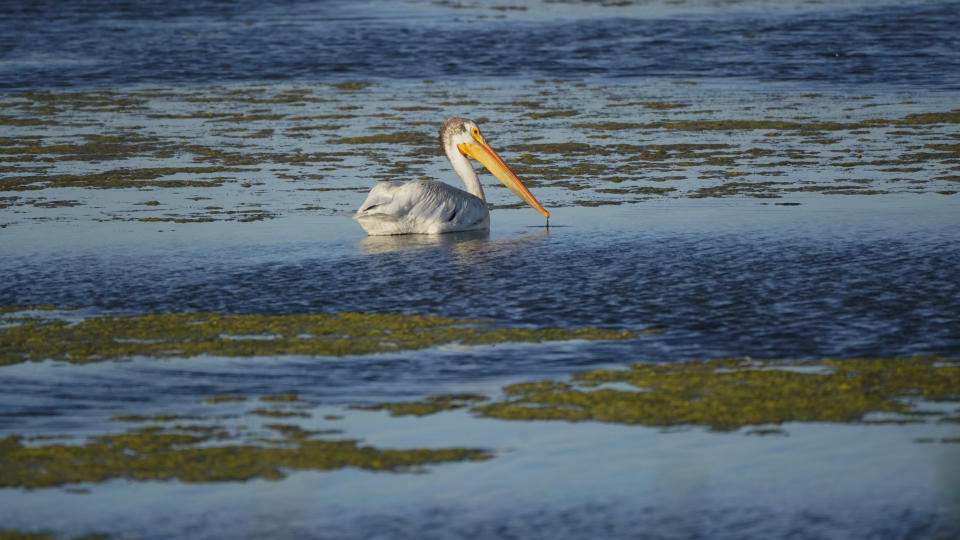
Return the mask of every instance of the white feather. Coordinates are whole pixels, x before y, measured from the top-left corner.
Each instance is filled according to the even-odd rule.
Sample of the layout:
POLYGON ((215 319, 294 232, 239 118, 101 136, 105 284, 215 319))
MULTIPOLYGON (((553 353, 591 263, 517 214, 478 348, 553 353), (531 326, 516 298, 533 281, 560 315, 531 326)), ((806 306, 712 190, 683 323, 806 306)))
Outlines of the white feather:
POLYGON ((438 234, 459 231, 489 229, 489 212, 484 201, 477 197, 447 184, 430 180, 421 180, 406 183, 396 182, 381 182, 374 186, 359 210, 353 217, 369 235, 421 234, 438 234))

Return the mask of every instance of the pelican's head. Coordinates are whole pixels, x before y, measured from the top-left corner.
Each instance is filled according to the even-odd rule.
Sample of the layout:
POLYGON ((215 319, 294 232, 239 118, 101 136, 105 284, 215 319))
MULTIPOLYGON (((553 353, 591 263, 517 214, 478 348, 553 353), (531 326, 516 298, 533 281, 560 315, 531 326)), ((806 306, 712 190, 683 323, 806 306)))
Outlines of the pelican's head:
POLYGON ((475 159, 483 165, 508 188, 521 199, 537 210, 549 219, 550 215, 534 197, 522 182, 509 168, 484 139, 476 123, 471 120, 462 118, 449 118, 442 126, 440 132, 441 145, 449 157, 454 148, 462 155, 475 159))

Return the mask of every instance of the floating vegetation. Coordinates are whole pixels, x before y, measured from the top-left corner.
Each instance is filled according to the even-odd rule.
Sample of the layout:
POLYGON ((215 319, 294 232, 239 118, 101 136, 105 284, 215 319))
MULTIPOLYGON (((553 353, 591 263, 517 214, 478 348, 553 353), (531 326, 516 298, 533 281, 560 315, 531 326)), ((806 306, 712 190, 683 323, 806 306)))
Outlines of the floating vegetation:
POLYGON ((332 435, 342 433, 342 430, 333 429, 321 430, 306 430, 294 424, 264 424, 264 428, 276 431, 280 433, 286 438, 290 440, 301 440, 318 435, 332 435))
POLYGON ((246 397, 242 395, 224 394, 219 395, 204 397, 203 401, 210 404, 216 404, 228 402, 242 402, 246 400, 246 397))
POLYGON ((18 93, 13 96, 16 100, 22 100, 22 106, 27 107, 35 113, 57 114, 66 110, 89 110, 101 112, 115 112, 119 110, 128 110, 141 107, 145 104, 145 100, 133 93, 119 93, 107 91, 93 92, 59 92, 38 91, 18 93))
POLYGON ((136 169, 116 169, 103 172, 71 175, 43 175, 16 177, 10 176, 0 178, 0 190, 9 191, 39 190, 49 188, 77 187, 106 189, 156 187, 166 188, 181 187, 201 187, 205 188, 221 186, 230 179, 224 178, 194 179, 162 179, 160 178, 177 174, 205 174, 221 172, 242 172, 251 170, 217 166, 209 167, 150 168, 136 169))
MULTIPOLYGON (((734 146, 720 143, 698 143, 643 145, 625 144, 595 145, 579 142, 569 142, 565 143, 535 143, 510 146, 510 151, 540 154, 556 154, 572 156, 586 156, 590 155, 611 156, 626 156, 644 161, 654 161, 696 159, 711 159, 729 157, 736 154, 734 146)), ((752 151, 752 155, 767 154, 771 152, 752 151)))
POLYGON ((155 414, 153 415, 116 415, 110 418, 111 421, 132 423, 151 422, 167 422, 179 420, 194 420, 199 418, 172 414, 155 414))
POLYGON ((777 425, 789 422, 824 422, 892 425, 960 422, 960 418, 948 412, 922 409, 923 402, 960 402, 960 361, 935 357, 891 358, 865 358, 794 363, 737 359, 722 359, 664 364, 636 363, 623 370, 605 369, 573 374, 571 381, 543 381, 512 384, 503 388, 504 399, 490 401, 484 395, 466 394, 436 395, 417 401, 354 405, 354 409, 390 411, 391 416, 422 416, 466 407, 479 416, 508 420, 535 420, 594 421, 655 427, 702 426, 720 432, 755 426, 745 433, 752 435, 788 435, 777 425))
MULTIPOLYGON (((305 355, 344 355, 418 349, 449 343, 480 345, 512 342, 525 343, 584 339, 591 340, 611 340, 630 339, 651 331, 627 331, 597 328, 546 328, 540 329, 496 327, 489 321, 427 316, 355 313, 304 315, 232 315, 213 313, 177 313, 171 314, 102 316, 89 318, 73 323, 54 318, 20 320, 10 317, 2 319, 9 324, 0 327, 0 365, 32 361, 52 360, 81 363, 138 357, 189 357, 206 354, 226 356, 305 355)), ((213 403, 229 399, 215 395, 207 400, 213 403)))
POLYGON ((72 537, 62 537, 49 532, 28 532, 20 530, 10 529, 0 529, 0 540, 109 540, 109 535, 95 533, 72 537))
POLYGON ((251 414, 265 417, 286 418, 290 418, 294 417, 299 418, 310 418, 311 414, 301 411, 295 411, 280 409, 275 409, 258 408, 248 412, 251 414))
POLYGON ((347 82, 334 83, 333 87, 340 91, 349 92, 354 92, 363 90, 370 86, 373 83, 362 81, 345 81, 347 82))
POLYGON ((562 117, 569 117, 578 115, 577 111, 569 110, 558 110, 554 111, 532 111, 525 114, 532 119, 538 119, 562 117))
POLYGON ((16 313, 30 311, 46 311, 46 312, 59 310, 55 306, 39 304, 34 305, 18 306, 14 305, 4 306, 0 306, 0 314, 16 313))
POLYGON ((608 103, 605 107, 626 107, 639 106, 647 109, 658 110, 668 110, 689 107, 690 103, 676 103, 660 102, 642 101, 638 102, 634 101, 635 102, 618 102, 608 103))
POLYGON ((344 137, 331 140, 332 143, 339 144, 351 144, 355 145, 364 144, 406 144, 420 146, 436 146, 436 137, 427 133, 411 132, 396 132, 398 133, 381 134, 353 137, 344 137))
MULTIPOLYGON (((275 215, 259 209, 225 210, 218 207, 207 207, 204 212, 196 212, 185 215, 175 214, 165 214, 161 216, 155 216, 135 218, 126 218, 127 221, 135 220, 141 222, 199 223, 218 221, 253 222, 269 219, 273 219, 275 215)), ((241 184, 241 187, 248 188, 253 186, 249 184, 241 184)), ((117 217, 114 219, 123 220, 124 218, 117 217)))
POLYGON ((702 426, 719 431, 730 431, 746 426, 759 426, 789 422, 862 422, 872 413, 895 414, 901 418, 914 419, 925 414, 916 404, 921 401, 960 401, 960 361, 931 357, 895 358, 828 360, 793 364, 739 359, 729 359, 663 364, 634 364, 623 370, 598 370, 575 374, 570 382, 548 381, 514 384, 504 388, 505 400, 475 406, 473 411, 483 416, 509 420, 544 420, 593 421, 661 427, 702 426), (634 388, 622 389, 623 383, 634 388))
MULTIPOLYGON (((0 124, 6 128, 0 140, 0 208, 13 210, 0 226, 81 218, 149 223, 257 222, 296 212, 336 214, 359 203, 353 191, 367 191, 373 181, 438 177, 428 166, 441 165, 435 134, 442 117, 430 119, 431 113, 473 114, 503 146, 504 158, 551 206, 600 206, 666 198, 738 197, 754 199, 898 193, 934 193, 955 197, 960 147, 955 141, 960 109, 937 110, 938 105, 913 102, 885 103, 859 96, 797 95, 791 100, 763 98, 758 105, 750 96, 710 97, 672 85, 660 94, 625 93, 617 86, 588 86, 582 82, 544 80, 495 89, 481 102, 440 83, 387 86, 360 81, 293 86, 282 85, 233 88, 152 89, 122 92, 30 92, 0 96, 0 124), (233 209, 199 212, 182 204, 183 197, 155 197, 167 211, 161 214, 146 208, 119 208, 102 193, 71 193, 69 197, 16 197, 12 193, 76 187, 98 189, 209 190, 214 198, 240 198, 265 204, 259 211, 233 209), (293 191, 323 189, 322 202, 305 204, 293 191), (837 176, 871 179, 860 188, 830 185, 837 176), (652 189, 651 183, 676 178, 671 190, 652 189)), ((492 200, 497 208, 519 207, 492 200)))
POLYGON ((82 134, 78 136, 79 142, 60 142, 49 144, 43 144, 43 139, 33 138, 0 139, 0 155, 15 156, 20 160, 32 161, 41 156, 58 161, 85 161, 94 160, 99 161, 147 156, 160 158, 172 156, 171 142, 156 137, 130 133, 119 135, 93 134, 82 134))
POLYGON ((392 416, 423 416, 439 412, 464 408, 476 402, 487 400, 486 396, 475 394, 447 394, 430 396, 423 401, 401 402, 391 403, 387 402, 368 405, 356 405, 351 408, 366 410, 388 410, 392 416))
POLYGON ((86 482, 97 483, 120 478, 138 481, 158 480, 163 481, 177 480, 190 483, 203 482, 243 481, 254 479, 281 480, 292 470, 328 471, 349 467, 375 471, 404 472, 432 464, 459 461, 483 461, 493 456, 484 450, 464 448, 425 449, 382 449, 360 445, 355 440, 316 440, 309 437, 320 432, 310 432, 294 427, 277 429, 283 439, 256 444, 223 443, 225 433, 221 428, 185 427, 165 429, 156 425, 121 433, 98 435, 81 444, 60 444, 40 445, 24 444, 22 437, 11 435, 0 439, 0 488, 44 488, 86 482))
POLYGON ((270 402, 297 402, 301 400, 298 395, 294 393, 289 394, 267 395, 259 397, 261 401, 270 402))
POLYGON ((797 131, 812 133, 826 131, 844 131, 907 125, 960 124, 960 109, 946 112, 919 114, 912 114, 900 119, 870 119, 857 122, 834 122, 824 121, 804 122, 780 120, 748 120, 738 119, 716 120, 690 120, 658 121, 646 123, 623 122, 579 123, 573 127, 601 130, 642 130, 659 129, 683 131, 723 131, 756 130, 797 131))

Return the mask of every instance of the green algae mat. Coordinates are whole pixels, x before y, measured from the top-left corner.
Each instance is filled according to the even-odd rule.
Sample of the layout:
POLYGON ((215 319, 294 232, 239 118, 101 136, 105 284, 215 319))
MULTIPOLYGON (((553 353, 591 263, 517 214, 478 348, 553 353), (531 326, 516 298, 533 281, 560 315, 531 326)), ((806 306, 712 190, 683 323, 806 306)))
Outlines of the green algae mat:
POLYGON ((503 388, 503 398, 489 401, 477 395, 439 395, 417 402, 381 403, 360 407, 372 410, 387 410, 394 416, 424 415, 467 406, 477 416, 509 420, 559 420, 571 422, 592 421, 654 427, 700 426, 721 432, 751 426, 777 425, 789 422, 882 423, 920 423, 933 419, 938 422, 960 422, 960 410, 955 406, 960 400, 960 361, 934 357, 868 358, 791 363, 738 359, 720 359, 693 362, 632 364, 626 369, 604 369, 574 374, 569 382, 550 380, 512 384, 503 388), (926 408, 926 402, 954 403, 954 412, 926 408))
MULTIPOLYGON (((517 383, 503 387, 499 397, 470 393, 433 395, 419 401, 369 404, 350 407, 356 410, 387 411, 393 416, 425 416, 463 408, 476 417, 509 421, 591 421, 658 428, 701 427, 721 433, 750 427, 746 434, 784 434, 781 424, 810 422, 870 425, 929 424, 960 425, 960 360, 932 357, 826 360, 794 363, 737 359, 721 359, 663 364, 634 364, 622 369, 602 369, 573 374, 568 381, 549 380, 517 383)), ((109 420, 121 424, 140 424, 125 431, 99 434, 80 441, 64 436, 23 436, 12 434, 0 439, 0 488, 43 488, 120 479, 135 481, 179 481, 188 483, 283 479, 294 471, 328 471, 346 468, 397 473, 421 471, 424 467, 442 463, 489 460, 497 456, 498 449, 465 447, 386 449, 360 444, 356 439, 330 438, 343 434, 339 429, 310 429, 291 421, 310 418, 312 405, 293 394, 250 396, 225 394, 205 397, 202 402, 219 408, 239 404, 244 410, 240 416, 167 414, 117 415, 109 420), (241 419, 241 426, 227 418, 241 419)), ((939 443, 959 443, 960 437, 944 436, 939 443)), ((327 414, 323 422, 335 422, 343 416, 327 414)), ((916 443, 939 442, 932 438, 919 438, 916 443)), ((324 424, 312 419, 312 428, 324 424)))
MULTIPOLYGON (((764 200, 820 195, 868 195, 916 193, 958 194, 960 145, 955 141, 960 112, 953 103, 930 98, 924 103, 899 95, 859 96, 791 92, 772 85, 768 92, 724 95, 697 84, 636 87, 571 81, 495 84, 483 88, 484 101, 473 100, 459 85, 430 82, 386 85, 357 81, 352 83, 88 92, 26 92, 0 96, 0 208, 13 210, 0 218, 0 228, 49 221, 114 221, 148 223, 254 222, 294 214, 347 215, 355 209, 371 186, 378 180, 452 179, 438 148, 435 133, 445 117, 467 115, 478 121, 509 163, 549 208, 613 205, 669 198, 746 198, 764 200)), ((488 195, 495 209, 517 206, 495 186, 488 195)))
POLYGON ((60 539, 77 540, 107 540, 111 536, 95 533, 72 537, 66 537, 58 536, 54 534, 46 532, 28 532, 11 529, 0 529, 0 540, 56 540, 60 539))
POLYGON ((279 355, 331 355, 336 356, 419 349, 445 344, 486 345, 501 343, 533 343, 569 340, 615 340, 630 339, 654 330, 629 331, 599 328, 512 328, 495 326, 492 321, 429 316, 359 313, 275 315, 244 315, 209 313, 188 313, 133 315, 107 315, 82 319, 74 322, 53 317, 40 317, 35 314, 50 310, 33 310, 34 316, 26 316, 21 308, 7 307, 0 310, 0 366, 30 361, 55 360, 81 364, 97 361, 138 357, 164 358, 209 355, 236 357, 279 355))
POLYGON ((402 472, 441 462, 490 459, 491 454, 483 450, 460 448, 429 449, 421 448, 398 450, 363 446, 352 440, 316 440, 311 437, 320 433, 300 429, 290 425, 273 425, 279 437, 263 438, 251 443, 222 442, 235 436, 220 426, 200 425, 183 425, 174 427, 150 426, 118 434, 99 435, 82 444, 59 444, 37 445, 27 444, 15 434, 0 439, 0 488, 41 488, 88 482, 97 483, 113 479, 125 479, 137 481, 158 480, 176 480, 187 482, 243 481, 253 479, 280 480, 293 470, 326 471, 350 467, 376 471, 402 472))
MULTIPOLYGON (((508 328, 495 326, 494 321, 427 316, 357 313, 278 315, 187 313, 78 317, 71 311, 48 306, 0 307, 0 366, 33 361, 53 360, 76 364, 136 358, 180 358, 207 355, 234 357, 289 355, 337 356, 420 349, 448 343, 483 345, 570 340, 628 340, 651 331, 629 331, 594 328, 508 328)), ((161 412, 147 415, 121 414, 110 419, 120 423, 151 423, 128 431, 104 433, 82 441, 53 442, 46 436, 27 438, 12 433, 0 439, 0 487, 39 488, 115 479, 195 482, 242 481, 258 478, 278 481, 294 470, 328 471, 348 467, 378 471, 403 472, 442 462, 487 460, 493 456, 488 450, 469 448, 444 448, 382 449, 361 445, 356 440, 327 438, 340 430, 308 430, 296 424, 267 423, 251 429, 240 426, 225 427, 225 417, 188 416, 161 412)), ((295 393, 260 395, 256 408, 245 410, 243 418, 254 422, 312 418, 308 406, 295 393)), ((249 395, 221 394, 206 397, 201 401, 210 406, 249 402, 249 395)), ((447 399, 451 407, 464 396, 447 399)))

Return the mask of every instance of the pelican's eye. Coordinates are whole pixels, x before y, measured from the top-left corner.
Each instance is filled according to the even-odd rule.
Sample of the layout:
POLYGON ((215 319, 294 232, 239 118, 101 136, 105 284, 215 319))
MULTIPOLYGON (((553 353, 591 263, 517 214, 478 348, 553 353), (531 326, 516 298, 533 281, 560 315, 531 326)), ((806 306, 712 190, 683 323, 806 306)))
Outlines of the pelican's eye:
POLYGON ((481 136, 478 128, 474 127, 471 129, 471 133, 474 138, 475 139, 482 142, 483 140, 482 136, 481 136))

